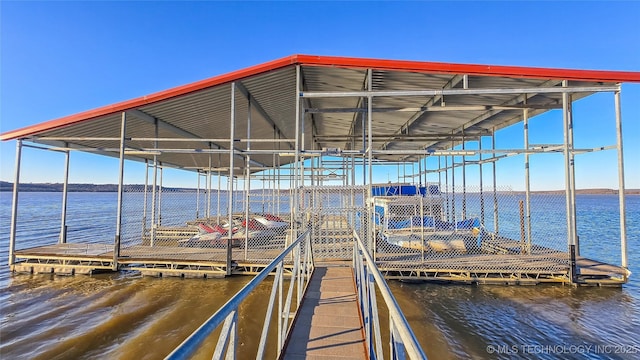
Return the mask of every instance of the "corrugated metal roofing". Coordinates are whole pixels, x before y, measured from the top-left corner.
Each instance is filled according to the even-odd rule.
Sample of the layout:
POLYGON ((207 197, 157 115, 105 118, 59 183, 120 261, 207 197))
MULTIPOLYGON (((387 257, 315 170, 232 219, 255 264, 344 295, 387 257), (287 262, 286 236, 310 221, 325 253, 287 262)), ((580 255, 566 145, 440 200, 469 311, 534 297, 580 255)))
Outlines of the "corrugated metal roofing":
MULTIPOLYGON (((249 108, 251 108, 251 139, 285 138, 292 141, 284 143, 252 142, 251 150, 275 150, 289 151, 294 148, 296 108, 296 65, 301 65, 302 92, 346 92, 367 90, 367 72, 371 70, 372 91, 463 89, 463 75, 467 75, 468 89, 510 89, 552 87, 560 86, 562 80, 570 80, 570 86, 608 86, 620 82, 640 82, 640 72, 616 72, 478 65, 294 55, 289 57, 138 98, 2 134, 2 140, 22 138, 55 146, 65 145, 60 141, 42 139, 48 137, 120 137, 121 111, 129 111, 127 119, 127 138, 153 138, 156 133, 155 126, 136 111, 141 111, 171 126, 174 130, 161 127, 157 134, 162 138, 230 139, 231 83, 236 81, 235 104, 235 139, 246 138, 249 108)), ((505 127, 521 120, 525 94, 456 94, 440 96, 390 96, 373 98, 373 134, 377 136, 373 148, 393 150, 450 148, 451 141, 442 139, 406 141, 390 135, 414 136, 452 134, 475 134, 505 127), (455 111, 431 111, 452 109, 456 107, 477 105, 477 109, 459 109, 455 111)), ((368 116, 363 111, 367 106, 364 97, 303 98, 303 106, 308 112, 305 117, 305 150, 324 148, 362 149, 362 119, 368 116)), ((186 168, 207 167, 211 158, 213 168, 229 166, 229 156, 203 153, 182 154, 165 152, 158 157, 164 163, 186 168)), ((525 102, 531 106, 530 117, 561 105, 561 93, 540 94, 528 91, 525 102)), ((230 149, 230 140, 210 142, 194 141, 177 142, 159 141, 158 148, 193 149, 230 149)), ((68 141, 69 146, 106 149, 107 153, 117 156, 118 141, 84 139, 68 141)), ((273 154, 255 154, 250 156, 254 164, 273 165, 273 154)), ((129 141, 126 145, 132 149, 153 148, 153 141, 129 141)), ((235 142, 234 147, 240 150, 247 149, 247 142, 235 142)), ((384 155, 378 158, 391 160, 407 157, 384 155)), ((153 158, 150 154, 128 156, 140 159, 153 158)), ((279 162, 285 164, 293 161, 293 157, 282 157, 279 162)), ((236 166, 244 166, 244 158, 237 155, 236 166)), ((574 100, 591 94, 587 92, 572 95, 574 100)))

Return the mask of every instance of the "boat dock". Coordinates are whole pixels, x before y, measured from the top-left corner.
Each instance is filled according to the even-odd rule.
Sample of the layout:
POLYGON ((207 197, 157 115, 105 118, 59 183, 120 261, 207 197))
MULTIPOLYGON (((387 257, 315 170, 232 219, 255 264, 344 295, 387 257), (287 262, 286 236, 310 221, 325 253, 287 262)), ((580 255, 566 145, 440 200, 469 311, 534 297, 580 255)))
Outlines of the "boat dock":
POLYGON ((629 278, 622 128, 621 83, 640 82, 639 72, 596 71, 295 55, 282 59, 2 134, 2 141, 16 141, 16 159, 12 198, 8 264, 13 272, 73 275, 128 270, 151 276, 211 278, 252 274, 252 281, 168 357, 186 359, 216 328, 222 333, 213 357, 235 356, 239 305, 267 276, 275 279, 257 357, 262 358, 269 343, 287 358, 353 355, 368 358, 425 356, 387 286, 386 279, 472 284, 530 285, 546 283, 576 286, 623 286, 629 278), (51 167, 63 181, 60 206, 45 206, 25 220, 22 206, 34 208, 21 193, 21 169, 43 150, 51 154, 51 167), (601 161, 617 165, 617 208, 594 218, 577 211, 576 183, 583 184, 582 174, 602 174, 601 161), (574 140, 574 129, 582 120, 572 106, 580 99, 579 107, 595 94, 611 97, 610 119, 598 119, 616 138, 606 145, 574 140), (78 195, 68 193, 70 172, 82 169, 81 178, 96 172, 112 179, 109 193, 78 195), (382 346, 375 294, 381 295, 390 314, 389 341, 382 346), (78 151, 93 159, 117 158, 118 170, 105 174, 104 162, 81 160, 80 166, 69 165, 78 151), (538 169, 561 193, 537 192, 538 169), (585 224, 599 230, 598 221, 607 221, 607 231, 584 231, 585 224), (71 219, 68 208, 89 213, 81 219, 71 219), (350 264, 350 268, 320 265, 335 261, 350 264), (532 158, 545 163, 544 167, 530 167, 532 158), (500 147, 496 144, 522 144, 521 148, 500 147), (352 314, 325 318, 321 313, 352 314), (562 129, 562 134, 547 134, 550 129, 562 129), (590 148, 575 147, 575 143, 590 143, 590 148), (597 251, 607 245, 607 258, 597 251), (522 142, 513 134, 521 127, 522 142))

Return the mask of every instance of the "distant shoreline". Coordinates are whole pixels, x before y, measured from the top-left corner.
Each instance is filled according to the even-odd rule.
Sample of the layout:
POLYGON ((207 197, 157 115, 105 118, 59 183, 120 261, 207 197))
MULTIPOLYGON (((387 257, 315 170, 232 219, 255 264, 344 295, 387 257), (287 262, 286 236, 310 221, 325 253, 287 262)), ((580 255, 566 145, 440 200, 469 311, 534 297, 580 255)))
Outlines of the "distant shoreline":
MULTIPOLYGON (((115 184, 68 184, 68 192, 117 192, 119 186, 115 184)), ((63 183, 20 183, 19 192, 62 192, 63 188, 63 183)), ((614 189, 608 189, 597 188, 593 189, 577 189, 575 194, 582 195, 617 195, 618 191, 614 189)), ((144 185, 140 184, 132 184, 123 186, 126 192, 144 192, 144 185)), ((195 188, 162 187, 163 191, 174 192, 196 192, 195 188)), ((532 194, 553 195, 563 195, 566 190, 547 190, 543 191, 531 191, 532 194)), ((13 191, 13 183, 0 181, 0 192, 13 191)), ((625 195, 640 195, 640 189, 625 189, 625 195)), ((514 191, 510 193, 520 194, 524 194, 524 191, 514 191)), ((221 189, 220 192, 226 192, 226 189, 221 189)), ((288 189, 284 189, 281 191, 288 191, 288 189)), ((502 193, 505 191, 498 191, 502 193)), ((470 193, 476 193, 475 191, 470 193)))

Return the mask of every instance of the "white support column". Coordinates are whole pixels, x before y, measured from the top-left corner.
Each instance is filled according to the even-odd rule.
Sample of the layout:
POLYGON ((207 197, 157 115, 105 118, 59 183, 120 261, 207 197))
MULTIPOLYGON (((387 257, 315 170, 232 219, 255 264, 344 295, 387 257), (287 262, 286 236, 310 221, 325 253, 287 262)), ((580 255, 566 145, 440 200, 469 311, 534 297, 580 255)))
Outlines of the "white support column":
POLYGON ((18 197, 20 178, 21 155, 22 151, 22 140, 18 139, 16 142, 16 150, 15 171, 13 187, 12 200, 11 222, 10 229, 9 256, 8 264, 11 266, 15 263, 15 253, 16 237, 17 221, 18 197))
POLYGON ((157 212, 158 216, 158 220, 157 222, 158 226, 162 226, 162 204, 163 182, 163 173, 164 167, 162 166, 162 162, 159 162, 159 176, 158 197, 158 202, 157 200, 158 207, 157 212))
MULTIPOLYGON (((250 165, 251 159, 250 155, 246 155, 245 170, 246 173, 245 178, 245 216, 246 226, 245 233, 244 256, 245 261, 248 257, 249 232, 250 212, 250 193, 251 187, 250 183, 251 171, 250 165)), ((247 99, 248 103, 247 128, 247 150, 250 151, 251 149, 251 141, 250 143, 251 135, 251 113, 252 111, 250 94, 247 99)))
MULTIPOLYGON (((575 200, 574 188, 572 184, 573 163, 572 144, 571 138, 572 134, 571 103, 569 93, 562 93, 563 115, 563 129, 564 137, 563 150, 565 166, 565 189, 566 211, 567 238, 571 277, 571 282, 575 281, 576 272, 575 257, 575 214, 574 210, 575 200)), ((568 87, 568 81, 564 80, 562 83, 563 87, 568 87)))
MULTIPOLYGON (((373 97, 369 96, 367 99, 367 132, 368 138, 367 145, 368 167, 368 178, 367 197, 372 197, 373 171, 373 148, 372 129, 373 97)), ((376 256, 376 245, 375 222, 373 218, 374 214, 374 204, 370 202, 366 205, 369 209, 369 226, 370 228, 368 241, 370 254, 372 254, 375 262, 376 256)), ((372 91, 372 69, 368 69, 368 81, 367 90, 372 91)))
POLYGON ((120 255, 120 250, 122 230, 121 228, 122 220, 123 185, 124 175, 124 157, 126 137, 126 112, 122 112, 121 119, 121 134, 120 143, 119 166, 119 176, 118 185, 117 204, 116 231, 113 254, 113 271, 118 271, 118 259, 120 255))
MULTIPOLYGON (((499 234, 499 216, 498 209, 497 188, 496 165, 497 161, 495 158, 495 153, 491 156, 494 157, 492 163, 493 177, 492 182, 493 180, 493 194, 494 226, 494 230, 495 234, 499 234)), ((495 128, 493 128, 492 133, 492 150, 496 150, 495 135, 495 128)))
MULTIPOLYGON (((156 219, 157 201, 157 191, 158 169, 158 156, 154 152, 153 159, 153 175, 152 188, 151 221, 151 229, 150 246, 154 246, 155 238, 157 223, 156 219)), ((158 122, 156 118, 155 123, 155 135, 154 148, 158 149, 158 139, 159 135, 158 122)))
POLYGON ((444 156, 444 160, 445 190, 445 217, 446 221, 450 221, 450 213, 449 192, 449 184, 448 163, 448 156, 444 156))
POLYGON ((234 184, 233 177, 234 179, 235 140, 235 90, 236 86, 235 82, 231 82, 231 92, 230 97, 231 97, 230 120, 230 130, 229 163, 229 169, 228 188, 229 190, 227 199, 229 205, 228 208, 228 222, 229 224, 228 235, 226 261, 226 275, 231 276, 232 256, 233 219, 233 200, 234 184))
MULTIPOLYGON (((221 170, 219 169, 222 165, 221 159, 221 155, 222 154, 218 153, 218 161, 217 184, 217 214, 216 212, 217 220, 217 224, 220 224, 221 218, 221 170)), ((210 175, 211 169, 209 169, 208 186, 209 192, 211 192, 211 179, 210 175)), ((230 201, 229 197, 228 199, 228 203, 230 201)))
MULTIPOLYGON (((457 222, 455 200, 455 156, 451 154, 451 196, 452 194, 451 203, 451 222, 455 224, 457 222)), ((454 140, 452 140, 451 143, 451 150, 454 150, 455 144, 454 140)), ((452 134, 453 136, 453 131, 452 134)))
MULTIPOLYGON (((296 222, 298 215, 298 202, 299 200, 298 195, 299 179, 300 175, 299 171, 300 151, 300 142, 301 102, 301 70, 299 65, 296 65, 296 79, 295 112, 295 144, 294 148, 295 154, 294 154, 293 185, 293 203, 290 210, 291 212, 291 228, 294 234, 297 234, 297 229, 296 222)), ((293 239, 296 236, 292 236, 293 239)))
POLYGON ((619 198, 620 233, 621 255, 621 266, 628 269, 627 245, 626 222, 625 184, 624 175, 624 166, 623 147, 622 128, 621 105, 620 89, 614 93, 615 105, 616 129, 618 168, 618 182, 619 188, 618 192, 619 198))
POLYGON ((483 164, 482 143, 482 136, 480 136, 478 142, 478 149, 480 150, 479 157, 479 181, 480 203, 480 211, 481 223, 484 227, 485 221, 485 207, 483 189, 483 164))
MULTIPOLYGON (((210 153, 208 160, 208 169, 206 174, 207 194, 207 201, 206 218, 209 219, 211 215, 210 213, 211 211, 211 176, 212 160, 211 155, 210 153)), ((218 217, 219 215, 219 208, 218 210, 218 217)))
MULTIPOLYGON (((466 219, 467 215, 466 214, 467 207, 466 196, 466 156, 464 155, 462 157, 462 189, 463 193, 462 204, 462 220, 466 219)), ((464 154, 466 140, 465 141, 464 132, 464 125, 462 128, 462 143, 461 148, 464 154)))
MULTIPOLYGON (((65 154, 65 163, 64 178, 62 199, 61 220, 59 243, 64 245, 67 241, 67 229, 66 222, 67 212, 68 190, 69 167, 70 159, 70 151, 66 149, 65 154)), ((65 147, 69 147, 67 143, 65 143, 65 147)))
POLYGON ((199 210, 200 200, 199 202, 200 196, 200 179, 201 175, 199 170, 198 169, 196 173, 197 177, 197 181, 196 196, 196 211, 195 218, 198 219, 199 219, 199 210))
POLYGON ((146 232, 147 212, 147 205, 148 185, 149 177, 148 173, 149 171, 149 167, 148 160, 145 159, 145 183, 143 193, 143 206, 142 227, 142 234, 141 238, 145 236, 146 232))
MULTIPOLYGON (((526 240, 527 246, 526 253, 529 254, 531 253, 531 212, 530 189, 530 154, 527 152, 525 152, 525 194, 526 212, 525 216, 526 236, 526 240)), ((529 109, 524 107, 523 111, 524 141, 524 149, 527 150, 529 149, 529 109)), ((526 97, 525 99, 525 105, 526 103, 526 97)))

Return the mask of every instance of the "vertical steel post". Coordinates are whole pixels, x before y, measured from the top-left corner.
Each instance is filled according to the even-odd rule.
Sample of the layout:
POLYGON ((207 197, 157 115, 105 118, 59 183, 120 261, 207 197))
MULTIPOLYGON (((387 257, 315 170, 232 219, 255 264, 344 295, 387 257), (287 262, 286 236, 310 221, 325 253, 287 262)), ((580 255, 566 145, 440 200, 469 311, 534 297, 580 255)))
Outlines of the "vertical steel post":
MULTIPOLYGON (((217 215, 216 213, 217 219, 217 223, 220 224, 221 218, 221 169, 222 165, 221 158, 221 153, 218 153, 218 159, 217 182, 217 215)), ((211 180, 210 175, 211 169, 209 169, 209 179, 208 184, 209 190, 207 191, 211 192, 211 180)), ((230 201, 228 197, 228 202, 230 201)))
MULTIPOLYGON (((452 218, 451 220, 454 224, 457 222, 456 219, 455 193, 455 168, 456 166, 455 161, 455 157, 452 153, 451 158, 451 192, 452 196, 451 201, 451 214, 452 218)), ((451 149, 453 152, 455 145, 455 143, 452 137, 451 145, 451 149)), ((453 131, 452 134, 453 136, 453 131)))
MULTIPOLYGON (((531 253, 531 210, 530 187, 530 155, 528 151, 529 149, 529 111, 528 107, 523 109, 524 145, 525 153, 524 157, 525 161, 525 192, 526 212, 525 216, 526 234, 526 253, 529 254, 531 253)), ((526 104, 526 97, 524 103, 526 104)))
MULTIPOLYGON (((575 247, 575 228, 574 197, 571 176, 573 168, 572 143, 570 139, 572 131, 571 111, 569 93, 562 93, 563 117, 563 132, 564 137, 563 150, 565 166, 565 189, 566 211, 567 237, 569 258, 570 262, 570 279, 573 284, 576 280, 575 247)), ((565 79, 561 85, 566 88, 569 82, 565 79)))
POLYGON ((574 135, 573 131, 574 127, 572 104, 573 104, 573 95, 568 93, 568 103, 570 127, 569 128, 569 141, 570 153, 569 151, 571 170, 569 174, 570 180, 571 199, 573 224, 573 232, 574 252, 575 256, 580 256, 580 251, 579 238, 577 230, 576 196, 575 171, 574 135))
POLYGON ((422 158, 419 158, 418 161, 418 176, 419 188, 423 187, 422 186, 422 158))
MULTIPOLYGON (((366 123, 365 116, 362 112, 361 118, 362 118, 361 124, 362 128, 362 185, 364 186, 366 183, 366 149, 366 123)), ((366 205, 366 196, 363 200, 365 201, 365 207, 366 205)), ((371 195, 370 193, 369 196, 371 195)))
POLYGON ((442 179, 441 162, 441 156, 438 156, 438 190, 441 191, 442 185, 442 179))
MULTIPOLYGON (((245 166, 246 170, 245 183, 245 218, 246 224, 245 233, 244 256, 245 261, 248 257, 249 233, 249 226, 250 218, 249 220, 250 210, 250 192, 251 188, 250 181, 251 172, 250 165, 250 155, 247 154, 245 166)), ((252 96, 248 95, 247 100, 248 111, 247 120, 247 151, 251 151, 251 144, 250 140, 251 136, 251 97, 252 96)))
POLYGON ((299 174, 300 148, 300 137, 301 107, 301 72, 300 65, 296 65, 296 74, 295 109, 295 124, 294 169, 293 184, 294 188, 293 195, 293 203, 291 209, 291 228, 294 235, 292 238, 297 238, 297 227, 298 211, 299 203, 298 205, 299 197, 298 191, 300 172, 299 174))
MULTIPOLYGON (((150 246, 154 246, 156 230, 157 223, 156 221, 157 199, 157 189, 158 167, 158 157, 156 153, 154 153, 153 158, 154 173, 153 176, 152 200, 151 211, 151 231, 150 246)), ((154 148, 157 149, 158 145, 159 131, 157 118, 155 121, 155 135, 154 148)))
POLYGON ((16 150, 15 171, 13 187, 12 200, 11 222, 10 229, 9 255, 9 259, 8 261, 10 266, 15 265, 15 251, 16 239, 17 221, 18 197, 20 178, 21 155, 22 151, 22 140, 17 138, 16 145, 16 150))
POLYGON ((118 188, 117 203, 116 232, 114 244, 113 259, 113 271, 118 271, 118 259, 120 255, 120 249, 122 230, 121 232, 122 216, 123 188, 124 172, 124 157, 126 137, 126 112, 123 111, 121 118, 121 134, 120 143, 119 166, 119 173, 118 188))
MULTIPOLYGON (((67 242, 67 227, 66 223, 67 211, 68 189, 69 168, 70 158, 70 151, 66 149, 65 154, 65 163, 64 178, 62 200, 62 204, 61 223, 59 243, 63 244, 67 242)), ((67 143, 65 143, 65 147, 69 147, 67 143)))
POLYGON ((492 163, 493 177, 492 182, 493 180, 493 196, 494 218, 494 230, 495 234, 499 234, 499 218, 497 192, 497 186, 496 167, 497 159, 495 159, 495 152, 496 148, 495 137, 495 127, 492 130, 492 150, 494 151, 492 155, 493 159, 492 163))
POLYGON ((485 209, 483 189, 483 165, 482 142, 482 136, 480 136, 478 141, 479 157, 479 182, 480 204, 481 225, 484 226, 485 222, 485 209))
POLYGON ((277 160, 276 178, 277 184, 277 193, 276 191, 277 197, 277 205, 276 210, 277 208, 276 215, 280 217, 280 210, 281 194, 280 190, 281 175, 280 162, 280 158, 278 155, 277 160))
POLYGON ((157 211, 158 217, 158 223, 157 221, 158 226, 162 226, 162 204, 163 182, 163 172, 164 168, 161 161, 160 163, 159 161, 159 177, 158 198, 158 203, 157 201, 158 207, 157 211))
MULTIPOLYGON (((367 146, 368 152, 368 197, 372 196, 373 170, 373 158, 372 153, 373 149, 372 128, 372 115, 373 111, 372 109, 373 97, 369 95, 367 102, 367 121, 368 125, 367 128, 368 142, 367 146)), ((368 201, 369 215, 369 237, 368 241, 370 254, 371 253, 375 262, 376 246, 375 222, 373 218, 374 212, 374 204, 368 201)), ((367 89, 372 92, 372 81, 372 69, 368 69, 368 82, 367 89)))
POLYGON ((446 217, 446 221, 449 221, 450 213, 449 192, 449 180, 448 182, 449 177, 448 160, 448 156, 445 155, 444 158, 444 169, 445 181, 445 205, 446 209, 445 213, 446 217))
POLYGON ((466 139, 465 141, 464 131, 464 127, 463 125, 462 132, 462 142, 461 149, 463 150, 462 161, 462 189, 463 193, 462 204, 462 220, 466 219, 466 211, 467 207, 466 196, 466 157, 464 154, 466 139))
POLYGON ((146 233, 147 209, 147 204, 148 186, 149 176, 148 174, 149 170, 149 166, 148 161, 149 160, 145 159, 145 183, 143 193, 143 207, 142 228, 142 237, 144 237, 146 233))
MULTIPOLYGON (((206 218, 209 219, 211 215, 210 213, 211 209, 211 174, 212 160, 211 155, 210 153, 208 160, 208 170, 206 175, 207 191, 207 201, 206 218)), ((219 208, 218 210, 218 216, 219 214, 219 208)))
POLYGON ((226 260, 226 275, 231 276, 232 256, 233 224, 233 204, 232 206, 234 187, 233 180, 234 176, 235 144, 235 94, 236 83, 232 81, 231 85, 230 123, 230 127, 229 168, 229 177, 228 186, 229 190, 228 197, 228 223, 229 223, 226 260))
POLYGON ((198 169, 196 173, 197 175, 197 179, 196 198, 196 219, 199 219, 199 206, 200 188, 200 179, 201 175, 199 170, 198 169))
POLYGON ((624 174, 623 140, 622 135, 621 97, 620 89, 614 93, 615 105, 616 129, 618 166, 619 202, 620 226, 621 262, 621 266, 628 269, 627 246, 626 223, 625 183, 624 174))

